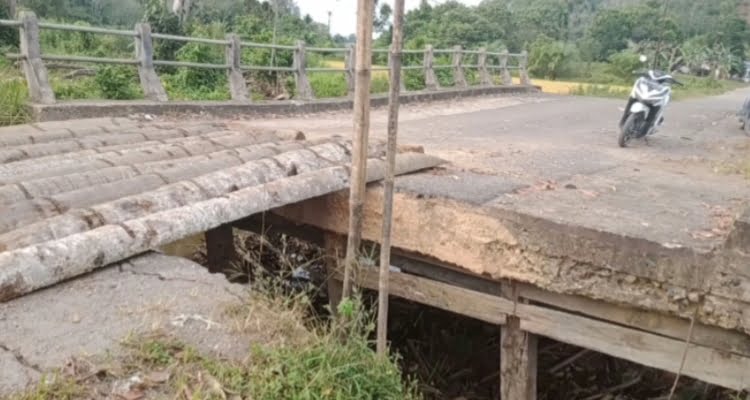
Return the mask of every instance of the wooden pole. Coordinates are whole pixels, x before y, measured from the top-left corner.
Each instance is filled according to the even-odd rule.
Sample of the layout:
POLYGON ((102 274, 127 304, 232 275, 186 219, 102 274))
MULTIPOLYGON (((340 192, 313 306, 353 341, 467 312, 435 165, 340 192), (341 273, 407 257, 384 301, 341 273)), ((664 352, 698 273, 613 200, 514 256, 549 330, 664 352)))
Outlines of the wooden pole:
POLYGON ((387 325, 388 319, 391 240, 394 183, 395 177, 394 171, 397 148, 397 142, 399 107, 399 100, 401 85, 401 67, 404 8, 404 0, 395 0, 393 30, 391 49, 388 125, 387 150, 386 149, 387 167, 385 176, 384 189, 382 235, 380 257, 379 296, 377 335, 376 349, 378 354, 387 355, 387 325))
POLYGON ((354 102, 354 125, 350 197, 349 232, 345 262, 345 270, 343 288, 343 298, 351 297, 354 269, 356 268, 357 256, 360 245, 364 215, 364 202, 365 192, 367 148, 370 123, 370 92, 372 55, 371 51, 374 7, 374 0, 358 0, 356 56, 356 68, 354 102))

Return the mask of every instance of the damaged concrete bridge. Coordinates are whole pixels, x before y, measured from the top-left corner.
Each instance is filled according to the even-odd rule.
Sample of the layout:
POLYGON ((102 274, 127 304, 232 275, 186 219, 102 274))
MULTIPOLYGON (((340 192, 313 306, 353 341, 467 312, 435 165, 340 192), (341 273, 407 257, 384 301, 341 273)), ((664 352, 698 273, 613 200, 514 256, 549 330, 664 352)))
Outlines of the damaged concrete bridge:
MULTIPOLYGON (((403 142, 423 145, 427 154, 403 150, 398 157, 397 193, 394 204, 393 263, 400 270, 391 274, 392 295, 486 321, 501 327, 501 388, 505 399, 535 399, 537 337, 542 336, 739 391, 750 389, 750 214, 747 210, 750 186, 741 174, 720 169, 743 163, 749 146, 725 110, 745 95, 741 92, 705 101, 677 102, 671 115, 676 121, 648 146, 619 150, 608 123, 616 120, 619 102, 531 95, 484 98, 404 108, 401 124, 403 142)), ((282 232, 322 245, 333 255, 342 255, 348 221, 347 195, 350 155, 350 114, 343 112, 246 121, 194 120, 152 122, 127 118, 44 123, 0 130, 0 301, 11 305, 38 294, 40 289, 137 256, 160 261, 149 251, 205 231, 211 271, 220 271, 230 259, 233 230, 282 232)), ((364 238, 376 246, 380 235, 383 164, 381 143, 371 142, 364 238)), ((377 271, 362 267, 355 278, 361 287, 377 289, 377 271)), ((376 138, 384 132, 384 111, 374 110, 372 131, 376 138)), ((341 271, 331 262, 329 292, 335 300, 341 271)), ((0 338, 8 320, 0 317, 0 338)))
MULTIPOLYGON (((340 137, 306 142, 303 134, 262 131, 232 131, 217 123, 198 124, 182 127, 166 124, 146 124, 114 119, 53 125, 49 130, 36 125, 1 133, 3 163, 0 167, 0 204, 4 205, 0 219, 0 301, 5 301, 179 240, 270 209, 345 189, 349 180, 350 145, 340 137)), ((400 154, 397 171, 403 173, 437 166, 441 161, 425 154, 400 154)), ((377 158, 381 152, 376 144, 371 151, 369 180, 381 179, 386 166, 377 158)))

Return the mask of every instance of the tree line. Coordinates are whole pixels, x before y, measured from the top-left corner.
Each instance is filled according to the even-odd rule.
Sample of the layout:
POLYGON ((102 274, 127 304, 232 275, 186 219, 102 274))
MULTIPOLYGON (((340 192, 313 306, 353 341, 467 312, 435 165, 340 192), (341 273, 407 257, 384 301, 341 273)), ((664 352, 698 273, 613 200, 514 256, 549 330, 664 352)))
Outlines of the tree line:
MULTIPOLYGON (((750 9, 750 0, 484 0, 476 7, 449 0, 433 6, 430 1, 422 0, 419 6, 407 13, 405 24, 405 48, 418 49, 430 44, 437 48, 447 48, 457 45, 473 49, 484 47, 491 51, 530 52, 529 67, 533 77, 566 78, 601 83, 623 83, 640 65, 637 55, 645 54, 661 69, 722 78, 743 73, 750 34, 746 17, 739 10, 750 9)), ((131 29, 136 22, 149 22, 154 32, 220 38, 228 32, 238 33, 243 40, 264 43, 292 44, 300 39, 315 47, 343 46, 356 40, 354 36, 331 35, 327 25, 302 14, 295 0, 180 0, 181 12, 173 12, 174 0, 0 0, 0 18, 8 18, 11 6, 35 11, 43 20, 131 29)), ((42 38, 44 51, 109 57, 132 54, 132 41, 78 33, 43 31, 42 38)), ((173 98, 222 99, 227 77, 220 71, 201 71, 163 67, 160 72, 173 98)), ((199 62, 221 63, 224 57, 222 48, 170 41, 160 41, 154 45, 157 59, 199 62)), ((137 88, 124 83, 134 81, 133 72, 124 68, 102 68, 96 73, 106 97, 137 97, 137 88)), ((293 92, 293 80, 278 73, 249 73, 253 86, 270 97, 281 91, 293 92)), ((260 49, 242 52, 245 64, 289 66, 292 62, 292 53, 260 49)), ((382 0, 375 2, 376 47, 387 47, 390 43, 390 6, 382 0)), ((337 95, 346 89, 342 78, 314 77, 318 91, 337 95)), ((16 29, 0 29, 0 50, 18 46, 16 29)), ((92 91, 61 83, 60 97, 84 95, 92 91)), ((418 89, 423 85, 418 71, 411 71, 406 77, 408 87, 418 89)), ((445 84, 451 84, 450 71, 444 70, 438 78, 445 84)), ((309 58, 309 63, 321 65, 326 62, 325 56, 309 58)), ((387 61, 381 53, 374 62, 384 65, 387 61)), ((421 61, 405 58, 405 64, 421 61)))

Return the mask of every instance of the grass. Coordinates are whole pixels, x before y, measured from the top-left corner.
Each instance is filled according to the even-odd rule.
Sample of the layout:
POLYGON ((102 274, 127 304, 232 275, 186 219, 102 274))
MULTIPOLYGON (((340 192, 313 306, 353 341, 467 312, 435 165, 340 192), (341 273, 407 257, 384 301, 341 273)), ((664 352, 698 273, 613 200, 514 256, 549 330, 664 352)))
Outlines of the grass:
MULTIPOLYGON (((539 79, 532 79, 532 83, 541 87, 543 92, 555 94, 616 98, 623 98, 629 95, 631 87, 626 85, 605 83, 593 83, 572 80, 558 81, 539 79)), ((708 78, 686 76, 677 78, 685 85, 682 87, 674 86, 673 97, 675 101, 718 95, 746 86, 744 83, 734 81, 718 80, 708 78)), ((514 79, 514 83, 518 83, 518 79, 514 79)))
POLYGON ((8 67, 4 67, 0 66, 0 126, 13 125, 27 123, 30 119, 30 113, 26 106, 28 99, 28 91, 25 80, 21 76, 18 70, 8 67))
POLYGON ((248 354, 240 354, 230 360, 203 354, 189 345, 163 333, 130 336, 122 342, 122 351, 100 363, 80 362, 85 368, 67 367, 56 375, 56 379, 40 384, 26 392, 0 399, 5 400, 79 399, 100 398, 138 376, 138 382, 126 388, 125 398, 300 400, 370 399, 375 400, 421 400, 416 383, 402 376, 397 357, 381 357, 374 352, 371 340, 375 321, 359 300, 342 302, 336 319, 328 324, 309 316, 310 302, 305 293, 290 295, 281 282, 271 278, 272 274, 258 271, 245 300, 225 309, 226 324, 238 340, 251 340, 254 346, 248 354))
POLYGON ((11 396, 6 398, 8 400, 47 400, 51 399, 60 400, 73 400, 83 398, 86 392, 86 388, 71 377, 61 377, 60 375, 45 376, 37 386, 26 392, 11 396))

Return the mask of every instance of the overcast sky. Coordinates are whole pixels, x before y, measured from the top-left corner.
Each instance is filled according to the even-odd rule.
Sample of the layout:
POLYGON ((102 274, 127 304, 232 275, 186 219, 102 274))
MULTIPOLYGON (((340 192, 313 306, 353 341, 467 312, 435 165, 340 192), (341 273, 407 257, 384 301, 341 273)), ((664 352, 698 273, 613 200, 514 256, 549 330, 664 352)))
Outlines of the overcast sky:
MULTIPOLYGON (((314 20, 323 23, 327 23, 328 17, 328 11, 332 11, 331 24, 333 34, 341 34, 346 36, 355 32, 356 28, 356 16, 357 0, 296 0, 299 6, 303 15, 310 14, 314 20)), ((407 10, 418 7, 420 0, 405 0, 407 10)), ((458 0, 467 5, 477 5, 481 0, 458 0)), ((430 3, 435 4, 443 2, 445 0, 430 0, 430 3)), ((392 5, 394 0, 384 0, 392 5)))

